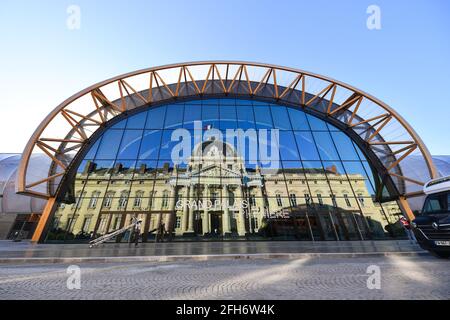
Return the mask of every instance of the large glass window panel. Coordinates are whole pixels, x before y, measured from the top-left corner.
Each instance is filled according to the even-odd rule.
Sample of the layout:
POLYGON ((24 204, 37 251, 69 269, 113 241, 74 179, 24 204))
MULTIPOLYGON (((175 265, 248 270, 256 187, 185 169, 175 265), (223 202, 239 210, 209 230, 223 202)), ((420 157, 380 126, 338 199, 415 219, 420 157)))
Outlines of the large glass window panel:
POLYGON ((336 196, 341 196, 345 193, 352 194, 352 190, 344 168, 340 161, 324 161, 323 163, 325 170, 332 192, 330 192, 336 196))
POLYGON ((121 159, 117 159, 115 162, 113 174, 116 175, 120 175, 118 174, 129 176, 131 179, 136 168, 136 162, 135 160, 121 159))
POLYGON ((162 135, 160 152, 159 157, 159 159, 165 159, 163 160, 172 159, 172 152, 174 148, 175 145, 179 143, 179 141, 173 141, 171 140, 171 136, 173 132, 173 130, 164 130, 162 135))
POLYGON ((192 104, 191 102, 187 102, 185 105, 184 120, 184 128, 189 129, 194 129, 194 122, 197 121, 201 121, 202 117, 202 109, 200 105, 196 104, 192 104))
POLYGON ((297 149, 296 141, 292 132, 293 131, 280 131, 280 144, 279 144, 281 159, 284 160, 299 160, 300 158, 297 149))
POLYGON ((320 156, 322 160, 339 160, 339 157, 329 132, 313 132, 313 134, 319 153, 320 156))
POLYGON ((307 114, 307 118, 312 131, 328 131, 327 127, 326 122, 314 116, 307 114))
POLYGON ((353 144, 355 149, 361 160, 365 160, 366 158, 366 157, 359 147, 358 147, 356 143, 352 141, 353 144))
MULTIPOLYGON (((257 131, 258 142, 257 146, 258 150, 259 158, 261 161, 270 160, 280 160, 279 155, 279 141, 277 141, 282 139, 277 131, 267 130, 263 129, 257 131)), ((254 147, 256 146, 251 146, 254 147)))
POLYGON ((366 174, 374 190, 376 190, 375 176, 374 175, 376 174, 372 169, 370 165, 367 161, 361 161, 362 164, 365 169, 366 174))
POLYGON ((340 132, 341 130, 334 126, 329 123, 326 123, 329 130, 330 131, 336 131, 340 132))
MULTIPOLYGON (((258 133, 255 129, 250 129, 244 130, 239 127, 233 136, 231 133, 227 134, 223 131, 223 137, 226 138, 226 143, 231 146, 232 146, 235 152, 231 150, 227 150, 228 154, 232 154, 236 153, 245 160, 258 160, 258 151, 264 151, 260 148, 267 147, 267 142, 262 141, 262 145, 258 145, 258 133)), ((264 149, 269 152, 264 154, 264 158, 268 158, 270 154, 270 146, 269 149, 264 149)), ((269 136, 266 140, 270 140, 269 136)), ((279 150, 275 147, 276 151, 279 150)))
POLYGON ((103 135, 103 137, 97 153, 96 155, 96 159, 115 159, 117 154, 123 133, 123 130, 107 130, 103 135))
POLYGON ((162 131, 160 130, 145 130, 143 136, 142 143, 140 149, 139 155, 139 159, 158 159, 159 150, 160 148, 162 131))
POLYGON ((303 161, 304 170, 305 174, 310 190, 313 195, 318 194, 327 195, 331 193, 328 183, 327 176, 327 169, 324 169, 320 161, 303 161))
POLYGON ((338 151, 340 156, 341 160, 359 160, 359 157, 355 149, 351 140, 347 135, 342 132, 331 132, 331 135, 338 151))
POLYGON ((157 160, 140 160, 136 162, 135 177, 137 179, 136 184, 144 185, 146 188, 148 185, 149 189, 147 190, 151 191, 153 186, 154 178, 156 174, 157 164, 158 164, 157 160))
POLYGON ((220 107, 220 128, 223 129, 234 129, 237 127, 236 108, 234 105, 224 105, 220 107))
POLYGON ((127 129, 144 129, 147 116, 147 112, 141 112, 137 114, 128 118, 127 127, 127 129))
POLYGON ((289 119, 286 107, 282 106, 276 106, 272 105, 271 108, 274 125, 275 128, 282 130, 292 130, 290 123, 290 119, 289 119))
POLYGON ((124 129, 126 126, 128 119, 124 119, 111 126, 111 129, 124 129))
MULTIPOLYGON (((297 198, 301 197, 303 198, 305 194, 309 193, 307 181, 305 174, 305 170, 302 162, 298 161, 283 161, 282 163, 289 195, 296 194, 297 198)), ((296 201, 300 202, 300 198, 296 201)))
POLYGON ((166 112, 166 107, 164 106, 160 106, 162 107, 151 108, 148 112, 148 114, 146 124, 146 128, 149 129, 163 129, 164 125, 164 121, 166 112))
POLYGON ((219 129, 220 125, 219 120, 219 106, 217 105, 202 105, 202 115, 203 127, 210 125, 212 128, 219 129))
POLYGON ((310 128, 307 120, 306 115, 303 111, 292 108, 287 108, 290 118, 293 129, 294 130, 310 130, 310 128))
POLYGON ((113 168, 114 164, 114 160, 95 160, 92 165, 91 168, 92 168, 90 172, 94 174, 102 174, 109 173, 109 171, 113 168))
POLYGON ((93 162, 94 161, 85 159, 84 161, 83 159, 77 169, 77 173, 81 174, 85 174, 89 173, 89 171, 92 167, 93 162))
POLYGON ((273 128, 273 123, 270 108, 270 106, 262 103, 257 103, 259 104, 255 104, 254 109, 256 128, 261 129, 269 129, 273 128))
POLYGON ((165 129, 174 129, 180 127, 182 127, 183 123, 184 105, 182 104, 177 104, 173 105, 168 105, 167 107, 167 111, 165 119, 165 129))
POLYGON ((344 161, 343 164, 346 171, 348 175, 349 180, 353 187, 353 188, 357 194, 360 193, 364 194, 365 197, 374 196, 375 194, 372 184, 367 176, 364 168, 361 162, 351 161, 344 161))
POLYGON ((282 166, 281 161, 271 161, 267 160, 265 161, 259 161, 258 164, 261 170, 261 174, 264 175, 271 176, 276 175, 280 173, 282 173, 282 166))
POLYGON ((121 143, 117 157, 121 159, 137 159, 139 150, 141 142, 143 130, 125 130, 121 143))
POLYGON ((297 131, 294 132, 300 154, 302 160, 320 160, 320 158, 311 132, 297 131))
POLYGON ((253 107, 250 105, 237 105, 236 109, 237 113, 238 121, 238 128, 245 130, 250 128, 254 129, 255 127, 254 120, 253 107))
POLYGON ((100 137, 90 148, 86 155, 85 155, 84 159, 94 159, 97 152, 97 151, 102 139, 102 137, 100 137))

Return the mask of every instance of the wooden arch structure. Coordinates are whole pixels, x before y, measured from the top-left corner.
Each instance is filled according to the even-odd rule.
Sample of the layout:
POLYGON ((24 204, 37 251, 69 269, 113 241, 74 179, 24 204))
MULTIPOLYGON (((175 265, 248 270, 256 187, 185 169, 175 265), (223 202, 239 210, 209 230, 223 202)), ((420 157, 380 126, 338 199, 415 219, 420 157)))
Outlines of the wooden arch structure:
POLYGON ((91 86, 67 99, 52 111, 40 124, 30 139, 24 150, 18 173, 17 193, 54 200, 65 175, 71 168, 78 153, 90 144, 95 133, 107 127, 111 120, 121 115, 124 116, 138 109, 185 99, 195 99, 200 97, 229 96, 270 100, 299 108, 334 124, 351 136, 365 152, 375 158, 380 175, 388 177, 403 198, 421 195, 423 183, 438 176, 428 150, 411 126, 397 113, 390 107, 376 98, 347 84, 322 76, 301 70, 279 66, 249 62, 229 61, 203 61, 168 65, 141 70, 119 76, 91 86), (43 153, 51 160, 46 177, 36 177, 34 174, 32 153, 43 153), (410 158, 414 160, 414 167, 408 164, 410 158))

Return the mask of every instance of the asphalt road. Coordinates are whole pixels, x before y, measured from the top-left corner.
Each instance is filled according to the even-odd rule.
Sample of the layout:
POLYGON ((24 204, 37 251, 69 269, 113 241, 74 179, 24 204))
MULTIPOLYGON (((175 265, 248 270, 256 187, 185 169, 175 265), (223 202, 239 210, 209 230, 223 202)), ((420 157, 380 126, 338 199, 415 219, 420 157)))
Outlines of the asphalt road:
POLYGON ((0 299, 188 299, 434 299, 450 299, 450 260, 442 260, 426 255, 409 257, 405 256, 342 258, 330 257, 307 258, 294 260, 275 259, 200 261, 169 263, 157 263, 79 264, 79 279, 77 266, 67 271, 68 265, 52 264, 0 265, 0 299))

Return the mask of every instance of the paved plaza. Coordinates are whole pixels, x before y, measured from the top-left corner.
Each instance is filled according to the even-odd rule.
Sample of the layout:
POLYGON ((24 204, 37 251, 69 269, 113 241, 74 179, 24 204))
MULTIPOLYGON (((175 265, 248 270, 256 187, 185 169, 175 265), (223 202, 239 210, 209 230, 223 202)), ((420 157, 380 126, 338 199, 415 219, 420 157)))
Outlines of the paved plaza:
POLYGON ((438 259, 428 255, 412 256, 398 256, 361 257, 307 257, 299 259, 247 259, 172 262, 168 263, 147 262, 133 263, 80 263, 80 289, 68 289, 67 283, 70 276, 67 272, 68 264, 23 264, 19 265, 7 264, 0 265, 0 299, 186 299, 190 300, 203 299, 450 299, 450 261, 438 259), (370 274, 366 271, 374 266, 379 267, 381 289, 368 289, 367 282, 370 274))

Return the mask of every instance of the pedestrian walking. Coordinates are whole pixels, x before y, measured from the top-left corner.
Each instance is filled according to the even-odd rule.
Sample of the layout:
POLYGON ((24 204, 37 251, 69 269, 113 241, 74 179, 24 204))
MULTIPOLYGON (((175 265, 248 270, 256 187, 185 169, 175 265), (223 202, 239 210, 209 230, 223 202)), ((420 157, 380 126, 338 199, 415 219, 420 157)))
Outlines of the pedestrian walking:
POLYGON ((136 223, 134 227, 134 236, 135 246, 137 247, 138 245, 141 229, 142 220, 140 218, 136 223))
POLYGON ((165 224, 164 223, 160 223, 156 232, 156 242, 163 242, 164 240, 164 234, 165 224))
POLYGON ((400 217, 399 221, 403 227, 407 236, 410 241, 415 242, 416 240, 416 239, 412 230, 411 225, 408 220, 404 217, 402 217, 404 216, 400 217))

